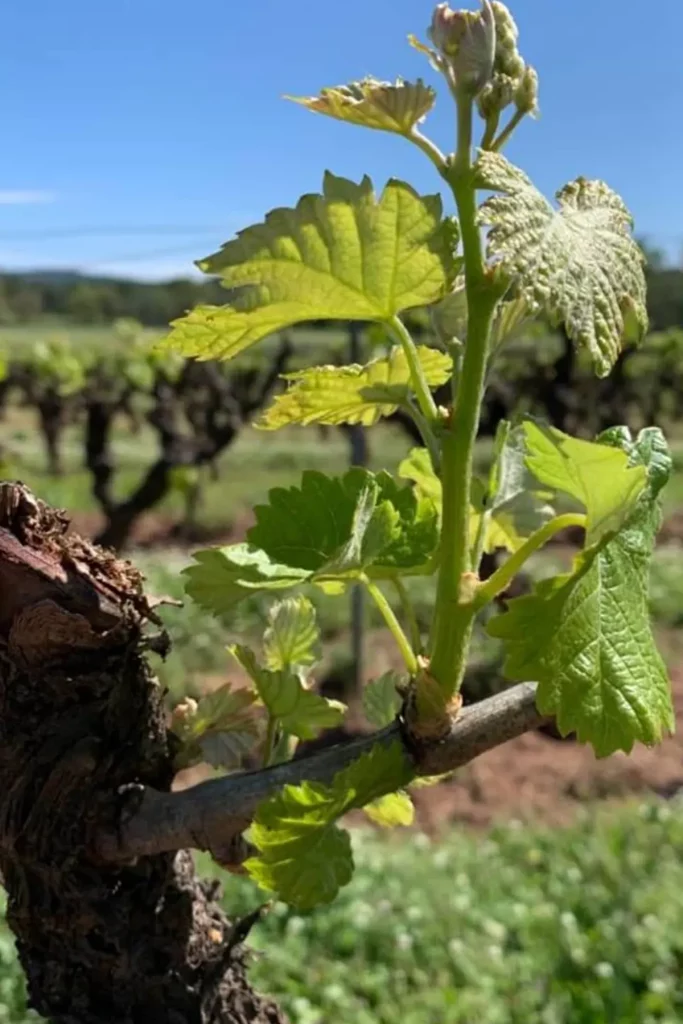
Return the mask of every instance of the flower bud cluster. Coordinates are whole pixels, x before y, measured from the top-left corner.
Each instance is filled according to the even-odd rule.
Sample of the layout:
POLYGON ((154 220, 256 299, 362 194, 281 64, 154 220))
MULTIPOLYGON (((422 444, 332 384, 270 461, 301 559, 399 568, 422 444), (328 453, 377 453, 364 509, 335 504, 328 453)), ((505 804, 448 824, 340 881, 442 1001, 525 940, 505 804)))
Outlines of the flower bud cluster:
POLYGON ((520 113, 534 115, 538 109, 538 76, 535 69, 526 66, 518 50, 519 31, 515 22, 506 5, 498 0, 492 0, 491 6, 495 25, 495 51, 492 75, 489 81, 478 97, 478 108, 482 119, 488 120, 497 116, 513 102, 520 113))

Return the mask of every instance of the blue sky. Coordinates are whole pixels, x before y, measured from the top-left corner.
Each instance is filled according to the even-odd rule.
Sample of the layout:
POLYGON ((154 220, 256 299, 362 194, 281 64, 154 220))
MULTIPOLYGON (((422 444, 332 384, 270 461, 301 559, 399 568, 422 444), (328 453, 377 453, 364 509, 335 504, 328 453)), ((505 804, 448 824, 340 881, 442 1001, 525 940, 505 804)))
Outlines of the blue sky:
MULTIPOLYGON (((405 178, 424 192, 440 187, 429 162, 400 138, 365 131, 312 114, 280 99, 283 93, 306 94, 369 74, 382 78, 436 76, 405 41, 410 31, 424 38, 433 5, 421 0, 204 0, 203 4, 180 0, 4 0, 0 42, 0 91, 4 98, 0 158, 0 267, 63 266, 157 278, 191 271, 191 263, 274 206, 293 204, 301 193, 319 189, 324 168, 356 179, 369 172, 378 187, 391 175, 405 178)), ((518 0, 510 5, 520 27, 522 56, 539 69, 542 119, 525 124, 506 151, 548 193, 579 174, 603 178, 623 195, 635 214, 637 231, 678 256, 683 248, 683 77, 680 54, 683 6, 674 0, 647 5, 631 0, 518 0)), ((452 108, 444 93, 424 129, 448 149, 452 141, 452 108)))

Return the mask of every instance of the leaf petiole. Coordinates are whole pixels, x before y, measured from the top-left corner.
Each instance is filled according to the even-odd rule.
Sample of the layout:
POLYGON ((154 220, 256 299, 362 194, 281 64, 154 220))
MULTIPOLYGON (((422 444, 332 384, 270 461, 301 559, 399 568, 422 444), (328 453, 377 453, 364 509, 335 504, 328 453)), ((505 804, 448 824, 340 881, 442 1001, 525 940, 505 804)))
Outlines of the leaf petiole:
POLYGON ((557 533, 570 527, 586 527, 587 515, 575 513, 568 513, 554 518, 532 534, 524 544, 483 584, 478 588, 474 603, 476 611, 480 610, 492 601, 506 589, 531 556, 542 547, 557 533))
POLYGON ((410 371, 412 385, 422 414, 427 424, 431 429, 438 418, 438 411, 425 376, 424 370, 419 358, 416 346, 408 330, 398 316, 394 316, 386 321, 386 325, 392 335, 402 348, 410 371))
POLYGON ((494 144, 494 140, 497 132, 500 120, 500 112, 496 111, 486 122, 486 127, 480 143, 480 148, 483 150, 492 148, 494 144))
POLYGON ((415 125, 412 129, 405 137, 412 142, 425 153, 442 177, 446 178, 448 171, 448 162, 446 157, 432 140, 422 134, 415 125))
POLYGON ((275 716, 269 713, 268 718, 266 735, 264 744, 263 767, 265 768, 271 765, 273 758, 278 720, 275 716))
POLYGON ((401 602, 403 613, 409 629, 413 650, 419 654, 422 644, 420 630, 411 600, 403 581, 400 576, 395 576, 392 581, 401 602))
POLYGON ((441 455, 440 446, 436 435, 420 411, 411 400, 401 405, 402 410, 409 415, 417 427, 419 431, 425 446, 428 450, 435 473, 438 475, 440 465, 441 455))
POLYGON ((368 577, 364 576, 360 578, 375 603, 396 642, 411 677, 416 677, 418 670, 417 657, 385 595, 377 584, 372 582, 368 577))
POLYGON ((495 140, 487 147, 482 146, 482 148, 487 148, 494 152, 500 152, 524 118, 527 112, 521 110, 517 110, 495 140))

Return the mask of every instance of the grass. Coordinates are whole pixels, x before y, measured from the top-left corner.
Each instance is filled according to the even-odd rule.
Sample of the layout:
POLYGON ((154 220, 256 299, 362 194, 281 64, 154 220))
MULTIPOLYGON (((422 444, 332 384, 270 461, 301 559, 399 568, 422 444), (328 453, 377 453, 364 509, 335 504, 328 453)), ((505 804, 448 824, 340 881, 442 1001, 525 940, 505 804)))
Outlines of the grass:
MULTIPOLYGON (((47 318, 41 322, 11 325, 0 325, 0 351, 9 355, 21 355, 22 351, 37 342, 57 338, 68 339, 78 350, 88 349, 93 352, 110 351, 113 345, 120 346, 125 343, 110 325, 80 325, 54 319, 47 318)), ((325 357, 348 348, 349 340, 348 330, 343 327, 331 327, 324 330, 314 327, 305 326, 294 328, 288 332, 297 349, 308 351, 315 348, 317 357, 325 357)), ((162 328, 142 328, 142 334, 151 344, 168 332, 162 328)), ((279 343, 279 337, 275 336, 260 343, 260 351, 265 352, 279 343)))
MULTIPOLYGON (((277 904, 251 934, 251 981, 283 1004, 293 1024, 475 1024, 677 1024, 683 1017, 683 805, 675 801, 584 812, 577 824, 566 830, 523 828, 514 822, 482 836, 457 829, 437 844, 420 834, 353 833, 357 874, 333 905, 302 917, 277 904)), ((23 1024, 37 1019, 24 1011, 22 980, 7 931, 0 933, 0 1022, 23 1024)), ((245 915, 264 899, 250 882, 221 874, 205 859, 201 869, 224 880, 226 908, 231 915, 245 915)))

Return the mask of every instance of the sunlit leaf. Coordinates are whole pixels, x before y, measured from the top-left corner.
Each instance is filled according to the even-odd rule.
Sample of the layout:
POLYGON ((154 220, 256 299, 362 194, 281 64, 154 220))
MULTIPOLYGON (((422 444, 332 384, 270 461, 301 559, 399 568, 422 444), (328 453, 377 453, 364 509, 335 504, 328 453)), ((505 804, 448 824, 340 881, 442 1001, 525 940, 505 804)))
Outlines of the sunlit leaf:
POLYGON ((273 606, 269 612, 269 624, 264 634, 264 648, 266 667, 271 670, 295 670, 299 667, 313 665, 319 656, 319 642, 320 638, 314 605, 307 598, 299 596, 287 598, 273 606))
POLYGON ((621 198, 602 182, 580 178, 557 193, 559 207, 556 211, 522 171, 510 163, 500 153, 479 152, 476 169, 478 187, 496 192, 481 208, 481 223, 489 227, 487 238, 489 256, 499 262, 532 311, 541 309, 555 322, 564 324, 570 337, 589 351, 597 375, 606 376, 619 355, 626 334, 633 334, 634 323, 639 325, 639 341, 647 330, 643 255, 632 236, 632 218, 621 198))
POLYGON ((526 466, 544 486, 569 494, 585 507, 587 515, 587 544, 593 544, 606 533, 618 529, 631 512, 647 482, 647 471, 643 464, 630 466, 626 451, 600 443, 576 439, 552 427, 527 419, 523 425, 527 455, 526 466))
POLYGON ((263 223, 244 230, 218 252, 197 264, 207 274, 218 275, 231 295, 226 306, 200 306, 173 324, 173 330, 163 345, 202 359, 229 359, 269 334, 305 320, 385 321, 401 311, 430 304, 446 293, 455 272, 453 222, 443 220, 439 196, 421 197, 408 185, 392 179, 377 200, 368 177, 359 184, 327 174, 322 195, 305 195, 294 209, 275 209, 263 223))
POLYGON ((507 612, 489 622, 489 633, 503 641, 506 653, 505 675, 512 680, 534 679, 539 682, 538 705, 542 713, 555 716, 562 735, 575 731, 580 741, 591 743, 599 757, 606 756, 620 749, 629 753, 636 739, 650 746, 660 741, 664 731, 672 731, 675 723, 666 668, 656 648, 649 624, 648 593, 650 557, 661 518, 659 493, 672 466, 665 441, 658 430, 643 431, 635 444, 625 431, 611 433, 610 442, 620 445, 631 466, 645 466, 649 483, 615 536, 605 535, 576 558, 572 572, 540 582, 532 594, 510 601, 507 612))
POLYGON ((259 591, 275 591, 290 588, 306 581, 310 575, 304 570, 292 566, 276 564, 263 550, 248 544, 243 543, 223 548, 202 550, 194 553, 194 563, 183 570, 186 592, 200 607, 230 621, 235 605, 246 596, 259 591))
POLYGON ((360 126, 403 134, 408 134, 412 128, 424 118, 434 105, 436 92, 418 79, 414 84, 399 79, 394 83, 381 82, 369 77, 347 85, 322 89, 319 97, 287 97, 313 111, 360 126))
POLYGON ((395 793, 389 794, 367 805, 363 809, 365 814, 374 822, 383 827, 389 828, 401 826, 406 827, 413 824, 414 816, 414 807, 410 796, 402 791, 395 793))
POLYGON ((332 572, 348 572, 365 565, 375 564, 406 568, 419 565, 429 557, 437 540, 436 510, 418 501, 409 487, 400 488, 388 473, 375 474, 355 467, 342 477, 330 478, 315 471, 304 471, 300 487, 272 489, 268 505, 255 507, 257 523, 248 534, 249 541, 265 550, 271 558, 313 573, 328 569, 332 572))
MULTIPOLYGON (((278 396, 257 422, 256 426, 262 429, 272 430, 293 424, 307 425, 314 424, 339 425, 344 423, 371 426, 384 416, 390 416, 411 394, 410 373, 403 350, 396 346, 388 357, 374 360, 365 366, 354 365, 341 367, 329 366, 315 367, 285 375, 285 379, 291 382, 286 392, 278 396)), ((448 380, 452 365, 449 357, 433 349, 420 345, 418 354, 427 383, 435 388, 448 380)))

